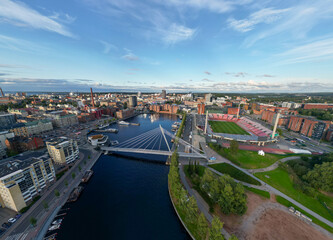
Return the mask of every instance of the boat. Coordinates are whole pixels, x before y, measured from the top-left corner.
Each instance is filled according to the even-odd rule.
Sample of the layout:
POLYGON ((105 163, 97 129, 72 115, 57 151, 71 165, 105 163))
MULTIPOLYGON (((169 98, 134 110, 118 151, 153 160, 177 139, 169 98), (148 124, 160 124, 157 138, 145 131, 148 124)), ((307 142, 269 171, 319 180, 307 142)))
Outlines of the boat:
POLYGON ((107 132, 114 133, 118 133, 119 130, 114 128, 109 128, 104 130, 107 132))
POLYGON ((89 181, 93 173, 93 170, 87 170, 81 180, 81 182, 85 183, 89 181))
POLYGON ((140 126, 140 123, 131 123, 131 125, 140 126))
POLYGON ((60 228, 60 224, 55 224, 57 225, 53 225, 47 230, 52 231, 56 230, 60 228))
POLYGON ((130 123, 123 121, 119 121, 118 124, 121 125, 130 125, 130 123))
POLYGON ((106 124, 98 126, 98 129, 102 129, 109 126, 109 124, 106 124))
POLYGON ((172 128, 178 128, 178 125, 174 124, 173 123, 172 128))
POLYGON ((58 219, 54 221, 53 220, 52 225, 56 225, 61 224, 63 219, 58 219))
POLYGON ((118 145, 120 143, 116 140, 112 141, 111 142, 111 146, 118 145))
POLYGON ((84 188, 81 186, 77 186, 79 187, 74 188, 71 193, 67 201, 67 202, 71 203, 69 202, 73 202, 77 201, 77 200, 79 197, 84 188))

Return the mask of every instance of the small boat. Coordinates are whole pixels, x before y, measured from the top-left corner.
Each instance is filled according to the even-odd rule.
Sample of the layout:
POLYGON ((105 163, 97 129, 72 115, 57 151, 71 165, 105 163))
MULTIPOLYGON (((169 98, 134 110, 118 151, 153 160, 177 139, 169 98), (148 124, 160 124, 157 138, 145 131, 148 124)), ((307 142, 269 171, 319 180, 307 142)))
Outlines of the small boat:
POLYGON ((81 182, 85 183, 89 181, 93 173, 93 171, 91 170, 87 170, 83 177, 82 176, 81 182))
POLYGON ((120 130, 113 128, 109 128, 104 130, 107 132, 116 133, 120 130))
POLYGON ((79 197, 84 188, 81 186, 79 186, 74 189, 73 190, 70 195, 67 201, 68 202, 73 202, 77 201, 77 200, 79 197))
POLYGON ((47 230, 52 231, 56 230, 60 228, 60 224, 55 224, 57 225, 53 225, 47 230))
POLYGON ((111 144, 111 146, 118 145, 120 143, 116 140, 110 142, 111 144))
POLYGON ((130 123, 123 121, 119 121, 118 124, 121 125, 130 125, 130 123))
POLYGON ((102 125, 98 126, 98 129, 102 129, 109 126, 109 124, 104 124, 106 125, 102 125))
POLYGON ((52 225, 56 225, 61 224, 63 219, 58 219, 54 221, 53 220, 52 225))
POLYGON ((131 123, 131 125, 140 126, 140 123, 131 123))

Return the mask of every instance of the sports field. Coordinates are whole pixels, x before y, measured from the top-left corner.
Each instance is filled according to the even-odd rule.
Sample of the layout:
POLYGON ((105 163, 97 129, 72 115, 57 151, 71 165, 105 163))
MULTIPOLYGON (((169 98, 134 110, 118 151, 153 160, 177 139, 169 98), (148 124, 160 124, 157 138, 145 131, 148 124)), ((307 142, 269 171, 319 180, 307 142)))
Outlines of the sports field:
POLYGON ((209 121, 209 123, 211 127, 213 132, 218 133, 236 134, 245 135, 251 135, 235 123, 234 122, 218 121, 209 121))

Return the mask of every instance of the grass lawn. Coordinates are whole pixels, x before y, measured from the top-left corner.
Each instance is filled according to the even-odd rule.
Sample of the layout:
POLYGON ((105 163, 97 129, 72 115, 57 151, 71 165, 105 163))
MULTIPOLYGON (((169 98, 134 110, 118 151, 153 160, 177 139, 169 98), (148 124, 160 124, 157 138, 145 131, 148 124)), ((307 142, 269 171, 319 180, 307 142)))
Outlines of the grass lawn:
MULTIPOLYGON (((295 200, 310 209, 328 220, 333 221, 333 217, 330 213, 318 200, 313 198, 294 188, 294 184, 288 172, 280 167, 272 171, 259 173, 255 173, 255 177, 256 176, 282 192, 295 200), (266 175, 270 177, 268 179, 266 175)), ((333 199, 325 196, 325 200, 326 199, 329 205, 333 199)), ((319 193, 319 197, 324 194, 319 193)))
POLYGON ((276 200, 281 204, 289 208, 290 207, 294 207, 294 208, 302 213, 308 217, 312 219, 312 222, 322 227, 332 233, 333 233, 333 228, 322 222, 308 213, 303 210, 299 208, 298 207, 287 200, 280 196, 276 196, 276 200))
POLYGON ((255 185, 261 185, 260 182, 259 182, 250 176, 246 174, 238 169, 229 164, 225 163, 218 163, 220 164, 216 164, 208 165, 212 168, 224 174, 227 174, 236 179, 240 181, 255 185))
POLYGON ((266 191, 258 189, 245 186, 244 185, 245 190, 246 188, 247 190, 252 192, 265 198, 269 198, 268 199, 270 198, 270 193, 266 191))
POLYGON ((291 155, 279 155, 267 153, 266 152, 265 156, 260 156, 256 151, 238 150, 237 154, 231 154, 230 149, 224 148, 217 144, 209 143, 209 147, 211 148, 219 154, 224 157, 228 159, 237 165, 243 168, 249 169, 253 169, 264 168, 269 166, 273 164, 280 159, 290 156, 291 155))
POLYGON ((209 121, 209 123, 214 133, 220 133, 237 134, 244 135, 250 135, 249 133, 235 123, 234 122, 218 121, 209 121))

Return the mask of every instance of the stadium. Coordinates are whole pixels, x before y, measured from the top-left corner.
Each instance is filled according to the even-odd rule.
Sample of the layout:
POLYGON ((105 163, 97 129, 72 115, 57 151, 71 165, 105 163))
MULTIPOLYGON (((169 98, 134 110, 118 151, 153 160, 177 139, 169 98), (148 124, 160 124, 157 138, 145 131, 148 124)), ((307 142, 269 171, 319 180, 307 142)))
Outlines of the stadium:
MULTIPOLYGON (((221 114, 213 113, 208 115, 207 134, 211 134, 215 137, 224 139, 229 140, 235 140, 240 142, 255 143, 263 144, 267 142, 272 142, 271 138, 272 132, 271 130, 252 120, 246 117, 240 117, 238 120, 235 115, 225 114, 221 114)), ((198 122, 198 128, 204 131, 205 127, 205 116, 201 114, 201 118, 198 122)))

